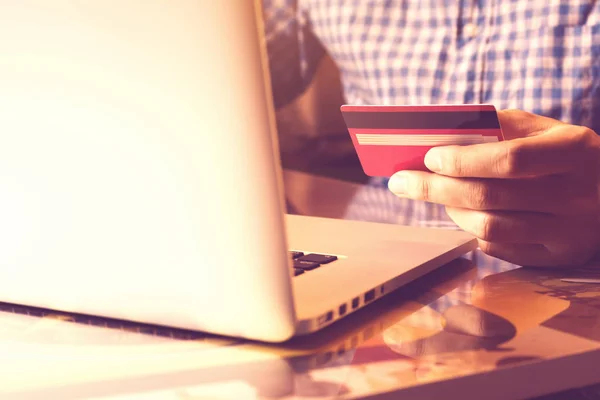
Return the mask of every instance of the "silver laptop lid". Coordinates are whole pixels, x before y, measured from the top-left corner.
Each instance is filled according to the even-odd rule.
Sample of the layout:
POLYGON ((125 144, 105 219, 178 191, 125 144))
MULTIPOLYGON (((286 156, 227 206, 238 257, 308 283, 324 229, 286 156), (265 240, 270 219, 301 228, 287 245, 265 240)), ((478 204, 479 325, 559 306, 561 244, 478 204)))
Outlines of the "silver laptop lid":
POLYGON ((271 340, 285 339, 292 334, 295 321, 282 216, 283 204, 278 186, 278 159, 274 156, 273 127, 269 89, 263 80, 265 65, 256 17, 259 4, 246 0, 90 0, 23 0, 0 2, 0 254, 0 301, 4 301, 271 340))

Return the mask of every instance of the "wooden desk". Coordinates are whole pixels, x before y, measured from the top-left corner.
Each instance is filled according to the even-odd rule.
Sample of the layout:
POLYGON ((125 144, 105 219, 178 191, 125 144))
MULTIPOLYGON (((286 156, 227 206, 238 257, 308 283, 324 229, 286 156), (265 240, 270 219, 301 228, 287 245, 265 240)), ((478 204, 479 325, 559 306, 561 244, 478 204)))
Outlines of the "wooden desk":
MULTIPOLYGON (((145 399, 318 399, 345 398, 442 399, 506 399, 529 398, 600 382, 600 286, 565 283, 560 279, 569 276, 599 275, 593 265, 584 271, 525 270, 475 252, 392 294, 318 334, 279 345, 269 345, 99 319, 47 313, 29 308, 0 305, 0 352, 2 359, 0 374, 0 399, 72 399, 86 398, 122 400, 145 399)), ((287 171, 285 176, 288 196, 301 213, 342 218, 348 206, 361 191, 362 187, 287 171)), ((581 391, 570 391, 558 398, 577 399, 581 391)))

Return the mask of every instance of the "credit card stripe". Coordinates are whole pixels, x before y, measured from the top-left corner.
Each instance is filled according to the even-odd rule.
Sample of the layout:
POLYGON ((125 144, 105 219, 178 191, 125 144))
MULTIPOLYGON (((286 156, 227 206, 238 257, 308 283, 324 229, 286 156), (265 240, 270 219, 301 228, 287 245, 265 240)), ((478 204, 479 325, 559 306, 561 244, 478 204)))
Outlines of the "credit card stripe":
POLYGON ((448 141, 440 141, 422 142, 418 141, 406 142, 362 142, 358 144, 362 146, 377 145, 382 145, 405 146, 439 146, 443 145, 447 146, 454 145, 479 144, 487 143, 492 142, 482 140, 476 141, 468 140, 470 141, 461 140, 452 142, 448 141))
POLYGON ((449 112, 482 111, 489 111, 496 112, 495 105, 487 104, 478 105, 450 104, 448 105, 344 105, 340 108, 342 112, 430 112, 434 111, 449 112))
POLYGON ((413 146, 433 147, 440 146, 457 146, 474 145, 483 144, 486 142, 480 141, 481 142, 465 141, 460 141, 456 142, 431 142, 427 143, 419 142, 406 142, 402 143, 384 142, 373 142, 358 144, 361 146, 413 146))
POLYGON ((438 138, 391 138, 363 138, 359 139, 359 143, 372 142, 411 142, 418 141, 422 142, 435 141, 446 141, 450 142, 455 141, 470 141, 479 142, 484 141, 489 138, 493 139, 495 142, 497 139, 493 137, 479 137, 475 138, 471 137, 438 138))
POLYGON ((380 134, 385 135, 389 134, 412 135, 470 135, 501 136, 501 129, 430 129, 426 130, 422 129, 379 129, 359 128, 361 129, 352 128, 348 130, 350 134, 380 134))
POLYGON ((482 144, 485 142, 438 142, 424 143, 420 142, 404 143, 388 143, 382 142, 380 143, 363 143, 358 145, 363 146, 387 146, 410 147, 427 147, 446 146, 450 146, 455 145, 460 146, 482 144))
POLYGON ((379 135, 357 134, 356 138, 359 145, 387 145, 426 146, 441 145, 464 144, 473 144, 497 142, 498 138, 494 136, 472 135, 379 135))
POLYGON ((421 140, 433 140, 446 139, 450 140, 455 139, 469 139, 480 140, 483 138, 487 138, 491 137, 496 138, 496 136, 477 135, 471 134, 467 135, 455 134, 434 134, 430 135, 418 134, 356 134, 355 136, 360 140, 414 140, 412 139, 421 140))
POLYGON ((447 143, 464 143, 469 142, 474 143, 495 142, 498 140, 486 140, 483 138, 478 139, 465 139, 443 140, 426 140, 428 141, 420 140, 382 140, 376 141, 362 140, 358 142, 359 144, 382 143, 395 143, 399 144, 406 143, 442 143, 440 142, 447 143))
POLYGON ((482 129, 499 129, 500 125, 495 111, 438 112, 344 112, 343 117, 348 128, 367 129, 482 129))

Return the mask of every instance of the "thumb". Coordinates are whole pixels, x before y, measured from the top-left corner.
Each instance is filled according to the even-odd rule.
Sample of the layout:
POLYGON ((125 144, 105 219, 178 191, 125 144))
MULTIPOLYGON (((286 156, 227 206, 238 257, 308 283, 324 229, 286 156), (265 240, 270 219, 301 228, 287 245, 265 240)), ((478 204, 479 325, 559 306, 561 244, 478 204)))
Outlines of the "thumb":
POLYGON ((547 130, 554 126, 563 124, 562 122, 548 117, 537 115, 521 110, 500 110, 497 114, 505 140, 509 140, 526 137, 535 136, 542 134, 547 130))

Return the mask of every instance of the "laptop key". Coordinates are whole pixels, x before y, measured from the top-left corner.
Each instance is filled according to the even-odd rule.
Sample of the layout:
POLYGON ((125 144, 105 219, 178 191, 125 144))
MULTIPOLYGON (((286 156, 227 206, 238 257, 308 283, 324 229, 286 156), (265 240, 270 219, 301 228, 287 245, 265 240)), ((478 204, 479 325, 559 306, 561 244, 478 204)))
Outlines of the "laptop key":
POLYGON ((321 265, 320 264, 313 262, 297 259, 298 260, 294 260, 294 268, 298 268, 307 271, 313 270, 319 267, 321 265))
POLYGON ((296 259, 305 255, 304 254, 303 252, 296 251, 292 251, 290 252, 294 260, 295 259, 296 259))
POLYGON ((294 276, 297 276, 303 274, 305 271, 302 269, 298 268, 294 268, 294 276))
POLYGON ((299 260, 312 262, 320 264, 326 264, 334 261, 337 260, 337 256, 328 255, 314 254, 309 254, 303 256, 299 258, 299 260))

